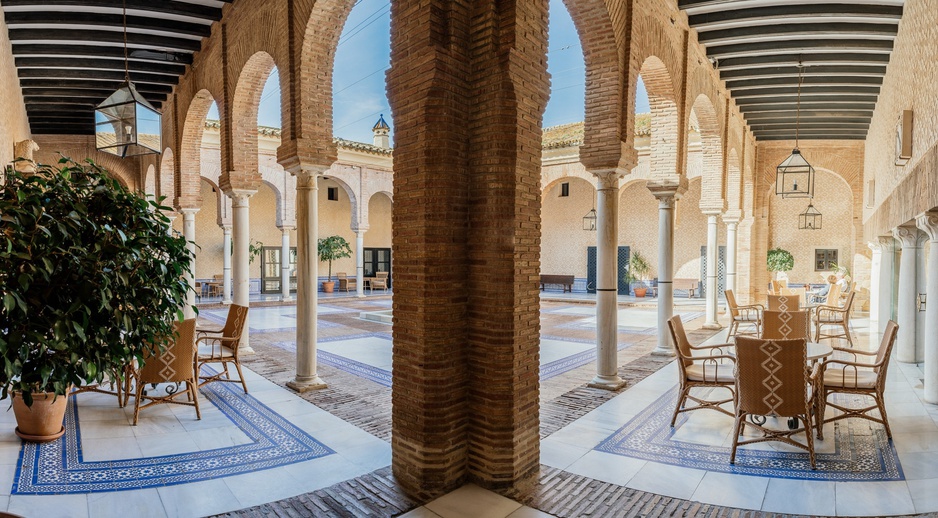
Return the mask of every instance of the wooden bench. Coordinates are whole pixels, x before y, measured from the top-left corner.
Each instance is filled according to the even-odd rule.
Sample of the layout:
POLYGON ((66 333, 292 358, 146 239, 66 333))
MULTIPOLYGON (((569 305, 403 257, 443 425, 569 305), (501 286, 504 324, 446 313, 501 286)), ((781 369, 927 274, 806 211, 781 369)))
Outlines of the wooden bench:
POLYGON ((677 290, 688 290, 688 298, 692 298, 696 297, 696 292, 698 288, 700 282, 696 279, 690 279, 685 278, 681 279, 672 279, 672 289, 676 291, 677 290))
POLYGON ((562 287, 564 292, 572 292, 572 289, 575 279, 574 275, 542 275, 540 277, 540 289, 543 291, 546 285, 558 285, 562 287))

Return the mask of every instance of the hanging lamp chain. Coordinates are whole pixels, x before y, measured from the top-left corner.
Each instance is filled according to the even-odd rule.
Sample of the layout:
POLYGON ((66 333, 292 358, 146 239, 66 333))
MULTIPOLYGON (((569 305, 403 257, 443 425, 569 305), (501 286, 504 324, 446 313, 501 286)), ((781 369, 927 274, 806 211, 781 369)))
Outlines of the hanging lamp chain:
POLYGON ((799 60, 798 65, 798 78, 797 97, 796 120, 796 144, 795 148, 799 150, 799 141, 800 119, 800 97, 802 82, 802 75, 803 65, 801 60, 799 60))
POLYGON ((124 47, 125 69, 125 81, 130 84, 129 71, 128 44, 127 41, 127 23, 126 4, 126 0, 123 0, 122 4, 123 20, 123 41, 124 47))

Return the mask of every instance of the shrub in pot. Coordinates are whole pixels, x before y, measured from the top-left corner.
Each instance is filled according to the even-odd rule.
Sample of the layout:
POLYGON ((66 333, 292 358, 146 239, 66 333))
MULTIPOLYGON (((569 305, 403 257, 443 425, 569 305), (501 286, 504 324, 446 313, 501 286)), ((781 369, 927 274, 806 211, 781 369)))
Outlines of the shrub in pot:
MULTIPOLYGON (((57 433, 61 428, 67 394, 72 387, 103 382, 105 377, 120 380, 125 365, 133 358, 142 360, 145 349, 157 347, 171 337, 174 321, 180 317, 188 286, 182 276, 191 271, 191 259, 184 239, 166 233, 171 221, 162 212, 172 210, 127 189, 92 162, 80 164, 63 157, 57 166, 38 165, 32 174, 7 169, 0 193, 0 285, 3 294, 0 306, 0 400, 13 395, 14 406, 32 416, 42 400, 58 403, 60 414, 51 421, 57 433)), ((20 422, 20 436, 44 435, 28 429, 20 422)))
POLYGON ((647 292, 647 287, 645 283, 652 268, 646 259, 638 250, 631 253, 629 260, 629 267, 625 275, 625 279, 630 285, 635 284, 633 291, 636 297, 645 297, 647 292))
POLYGON ((779 248, 775 248, 767 251, 767 269, 771 272, 775 272, 777 278, 782 278, 779 274, 779 272, 787 272, 792 270, 794 266, 794 257, 789 251, 779 248))
POLYGON ((331 265, 333 260, 351 257, 351 249, 349 244, 342 236, 336 235, 319 239, 317 249, 320 262, 328 262, 328 280, 322 283, 323 291, 329 293, 334 292, 335 283, 331 278, 331 265))

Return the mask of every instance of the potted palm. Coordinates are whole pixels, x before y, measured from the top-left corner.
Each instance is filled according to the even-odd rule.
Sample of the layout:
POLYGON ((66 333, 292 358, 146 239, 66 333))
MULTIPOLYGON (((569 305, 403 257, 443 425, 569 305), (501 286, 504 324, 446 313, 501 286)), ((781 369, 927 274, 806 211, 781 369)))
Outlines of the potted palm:
POLYGON ((647 286, 644 284, 648 277, 651 267, 646 258, 639 251, 635 251, 631 253, 629 260, 629 267, 625 275, 625 279, 630 285, 635 284, 633 291, 636 297, 645 297, 647 293, 647 286))
POLYGON ((174 321, 180 317, 189 286, 182 278, 192 267, 185 240, 166 233, 171 221, 162 212, 172 210, 127 189, 94 163, 79 164, 63 158, 57 166, 38 165, 34 173, 21 173, 8 168, 0 192, 0 286, 2 293, 0 312, 0 400, 11 396, 18 424, 17 433, 26 440, 45 441, 61 436, 67 394, 73 387, 103 382, 105 377, 120 381, 124 366, 134 358, 142 361, 146 349, 154 349, 171 337, 174 321))
POLYGON ((318 244, 318 253, 320 262, 328 262, 328 279, 322 283, 323 291, 330 294, 334 291, 335 283, 331 278, 331 269, 332 261, 338 259, 351 257, 351 249, 349 243, 342 237, 338 235, 335 235, 319 239, 318 244))

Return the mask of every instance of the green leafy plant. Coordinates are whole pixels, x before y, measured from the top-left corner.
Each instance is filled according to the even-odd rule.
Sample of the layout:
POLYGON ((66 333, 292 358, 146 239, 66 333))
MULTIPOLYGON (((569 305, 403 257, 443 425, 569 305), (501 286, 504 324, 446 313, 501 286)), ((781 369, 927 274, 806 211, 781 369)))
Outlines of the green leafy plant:
POLYGON ((623 279, 628 283, 639 282, 645 283, 652 268, 646 258, 639 251, 635 251, 631 253, 629 260, 629 267, 623 279))
POLYGON ((791 253, 786 250, 779 248, 775 248, 768 251, 767 256, 767 269, 772 272, 777 272, 782 271, 786 272, 791 271, 794 267, 794 258, 791 253))
POLYGON ((324 238, 320 238, 318 242, 318 254, 320 262, 328 262, 329 266, 328 275, 328 281, 331 281, 331 265, 333 260, 351 257, 351 249, 349 243, 342 237, 338 235, 334 235, 324 238))
POLYGON ((172 210, 127 189, 91 161, 81 165, 63 157, 56 166, 38 165, 35 173, 23 173, 7 168, 5 182, 0 188, 0 286, 3 292, 0 319, 1 400, 12 391, 22 392, 25 404, 32 405, 32 393, 53 392, 63 396, 71 386, 102 382, 105 374, 121 376, 122 369, 132 357, 142 361, 145 349, 158 347, 172 337, 174 320, 181 317, 188 286, 182 275, 191 272, 191 258, 183 238, 166 233, 171 221, 162 212, 172 210))
POLYGON ((851 274, 850 269, 846 266, 835 263, 831 263, 831 267, 834 272, 840 275, 845 278, 850 278, 851 274))

